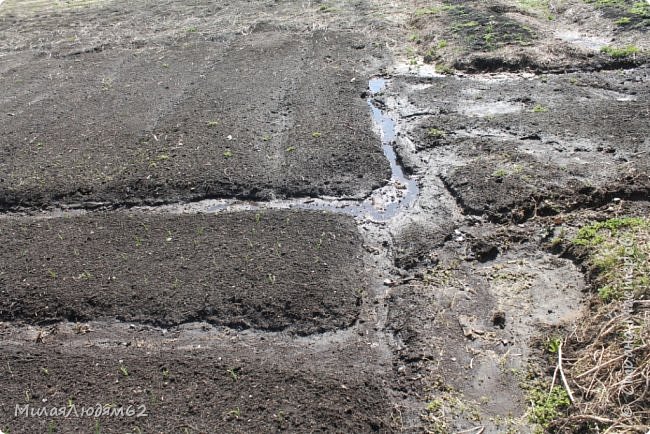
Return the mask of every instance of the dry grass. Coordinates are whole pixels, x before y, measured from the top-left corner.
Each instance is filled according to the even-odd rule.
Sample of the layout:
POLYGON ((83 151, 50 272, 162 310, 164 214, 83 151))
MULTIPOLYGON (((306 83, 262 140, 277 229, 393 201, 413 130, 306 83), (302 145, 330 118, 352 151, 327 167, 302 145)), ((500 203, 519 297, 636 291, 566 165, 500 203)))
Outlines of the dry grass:
POLYGON ((589 249, 589 265, 596 268, 595 286, 599 291, 584 319, 564 341, 565 357, 563 362, 567 380, 565 387, 573 392, 575 399, 569 415, 553 422, 549 429, 554 432, 648 433, 650 429, 650 307, 648 284, 648 268, 650 264, 650 220, 643 218, 630 219, 615 219, 587 226, 581 230, 576 241, 589 249))
POLYGON ((565 427, 572 433, 581 428, 593 433, 598 428, 603 432, 615 432, 646 433, 650 427, 650 398, 648 393, 650 385, 650 348, 648 340, 650 323, 643 303, 625 301, 600 306, 596 313, 590 316, 567 340, 566 345, 572 349, 566 354, 565 369, 569 384, 578 398, 574 404, 572 415, 553 424, 558 428, 565 427))

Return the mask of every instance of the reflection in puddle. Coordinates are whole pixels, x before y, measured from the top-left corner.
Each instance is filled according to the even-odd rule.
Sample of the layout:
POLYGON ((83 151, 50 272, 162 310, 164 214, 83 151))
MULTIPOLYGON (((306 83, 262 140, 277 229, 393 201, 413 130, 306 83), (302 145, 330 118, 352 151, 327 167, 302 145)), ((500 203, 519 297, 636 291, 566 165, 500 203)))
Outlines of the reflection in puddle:
MULTIPOLYGON (((370 98, 368 103, 372 111, 372 116, 375 123, 380 128, 383 152, 389 162, 391 170, 391 179, 388 185, 379 189, 397 190, 389 193, 389 197, 395 198, 390 202, 385 204, 383 213, 373 215, 375 219, 387 220, 395 216, 400 210, 408 207, 413 204, 418 195, 419 191, 416 181, 407 177, 397 160, 397 156, 394 148, 395 136, 395 122, 378 108, 374 106, 370 98)), ((369 87, 372 94, 376 94, 382 90, 386 84, 385 80, 381 78, 370 79, 369 87)))

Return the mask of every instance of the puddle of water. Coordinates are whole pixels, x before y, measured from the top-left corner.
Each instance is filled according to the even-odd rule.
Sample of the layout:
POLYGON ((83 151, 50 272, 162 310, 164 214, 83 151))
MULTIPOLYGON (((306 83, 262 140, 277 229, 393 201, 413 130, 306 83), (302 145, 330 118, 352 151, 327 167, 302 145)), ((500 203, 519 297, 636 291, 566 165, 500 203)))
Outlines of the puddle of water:
MULTIPOLYGON (((399 198, 386 204, 383 215, 376 215, 382 220, 387 220, 393 217, 401 210, 407 208, 413 204, 419 194, 419 189, 416 181, 406 176, 401 166, 398 162, 396 153, 394 148, 395 134, 395 122, 378 108, 373 105, 372 98, 368 98, 368 104, 371 109, 373 121, 379 127, 381 136, 383 153, 389 162, 391 170, 391 180, 387 186, 382 188, 392 187, 397 190, 392 196, 399 198)), ((384 89, 386 85, 386 80, 381 78, 374 78, 369 81, 369 87, 373 95, 384 89)))
MULTIPOLYGON (((385 88, 386 84, 386 79, 379 77, 377 78, 373 78, 369 80, 369 89, 372 95, 376 94, 380 92, 385 88)), ((371 105, 371 107, 375 107, 373 106, 371 105)))

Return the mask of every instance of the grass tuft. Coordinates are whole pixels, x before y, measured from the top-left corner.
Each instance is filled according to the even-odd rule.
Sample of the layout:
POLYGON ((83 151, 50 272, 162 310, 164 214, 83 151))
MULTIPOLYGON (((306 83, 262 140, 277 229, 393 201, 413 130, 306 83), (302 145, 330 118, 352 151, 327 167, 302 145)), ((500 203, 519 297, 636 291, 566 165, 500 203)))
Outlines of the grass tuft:
POLYGON ((617 59, 621 58, 625 58, 633 56, 639 52, 639 48, 634 45, 630 45, 623 47, 619 47, 605 46, 601 48, 601 52, 608 55, 613 58, 617 59))

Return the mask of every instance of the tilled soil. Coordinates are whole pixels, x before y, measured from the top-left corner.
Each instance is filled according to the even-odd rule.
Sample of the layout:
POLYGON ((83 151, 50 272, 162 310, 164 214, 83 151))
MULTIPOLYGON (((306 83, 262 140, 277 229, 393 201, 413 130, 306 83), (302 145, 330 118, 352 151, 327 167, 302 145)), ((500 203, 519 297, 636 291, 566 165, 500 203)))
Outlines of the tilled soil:
POLYGON ((3 299, 0 309, 0 320, 18 320, 39 324, 62 320, 86 321, 104 318, 116 318, 124 321, 155 324, 167 327, 194 321, 202 321, 240 329, 249 328, 274 331, 286 329, 301 334, 327 331, 351 325, 358 317, 361 295, 368 289, 364 276, 357 271, 362 265, 360 258, 360 240, 351 218, 322 213, 269 211, 214 215, 166 216, 147 214, 100 214, 54 219, 4 219, 0 223, 3 248, 0 273, 3 299))
MULTIPOLYGON (((356 362, 332 363, 332 356, 307 348, 297 352, 285 343, 266 343, 262 335, 242 340, 233 334, 219 333, 204 326, 165 335, 147 328, 132 327, 127 331, 115 326, 108 333, 92 322, 89 328, 62 326, 40 332, 37 345, 24 342, 4 342, 2 356, 3 398, 1 406, 3 428, 10 432, 214 432, 380 432, 389 428, 390 406, 380 372, 360 374, 356 362), (123 409, 124 417, 90 417, 85 409, 97 406, 106 411, 123 409), (30 416, 30 409, 58 410, 63 407, 69 412, 67 418, 48 415, 30 416), (282 350, 293 363, 277 356, 278 350, 282 350)), ((366 359, 377 356, 362 345, 350 345, 351 349, 335 353, 340 357, 349 357, 351 353, 366 359)), ((8 330, 2 330, 4 340, 8 330)))
POLYGON ((262 29, 240 37, 198 36, 191 32, 164 46, 135 48, 105 47, 73 55, 46 56, 6 53, 1 91, 4 115, 9 116, 2 124, 0 148, 3 156, 0 165, 0 206, 5 209, 65 204, 85 206, 89 203, 128 205, 223 197, 266 199, 275 197, 320 196, 364 197, 390 177, 388 165, 376 144, 366 103, 361 96, 368 83, 358 71, 358 63, 382 52, 369 45, 362 34, 313 32, 306 37, 262 29))
POLYGON ((594 275, 569 246, 579 226, 594 220, 650 214, 647 34, 649 8, 639 2, 435 1, 160 1, 152 3, 79 0, 60 2, 6 0, 0 4, 0 212, 0 430, 5 433, 62 432, 126 433, 295 432, 535 432, 526 386, 530 376, 552 375, 545 363, 545 338, 579 323, 594 275), (392 177, 366 100, 395 121, 397 161, 418 184, 419 198, 384 222, 340 213, 340 199, 364 199, 392 177), (101 406, 103 415, 80 417, 21 413, 27 404, 34 412, 101 406), (309 197, 318 198, 327 212, 299 211, 309 197), (382 76, 386 89, 370 96, 367 79, 382 76), (114 416, 110 411, 129 406, 147 416, 114 416), (200 199, 227 199, 214 208, 200 199))

